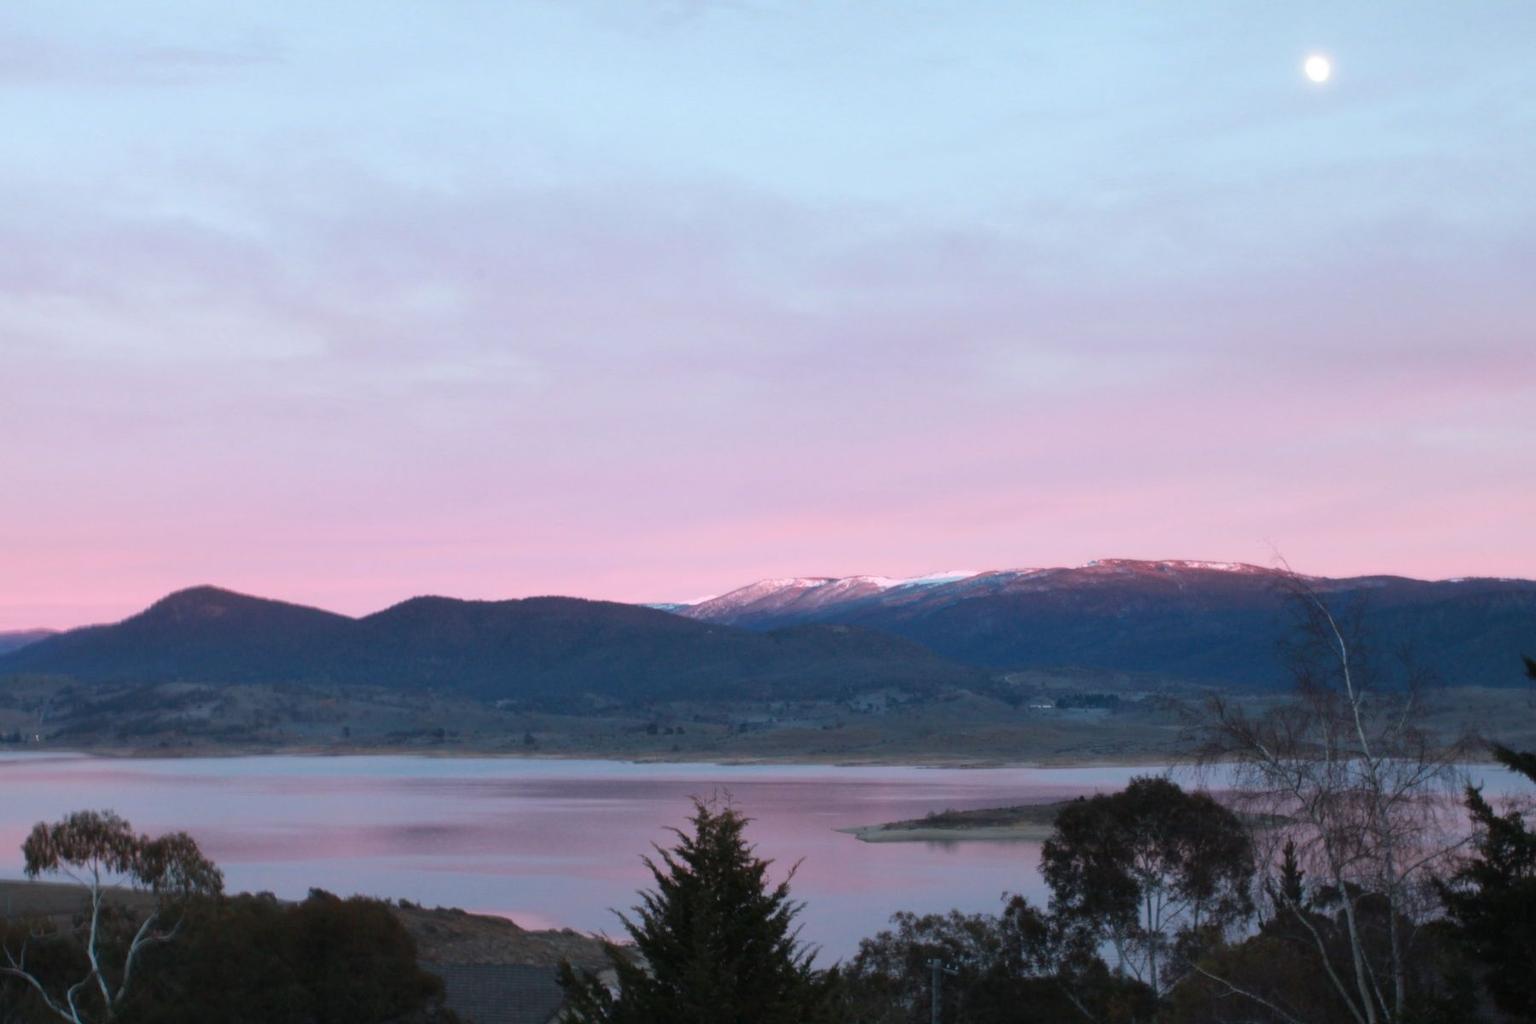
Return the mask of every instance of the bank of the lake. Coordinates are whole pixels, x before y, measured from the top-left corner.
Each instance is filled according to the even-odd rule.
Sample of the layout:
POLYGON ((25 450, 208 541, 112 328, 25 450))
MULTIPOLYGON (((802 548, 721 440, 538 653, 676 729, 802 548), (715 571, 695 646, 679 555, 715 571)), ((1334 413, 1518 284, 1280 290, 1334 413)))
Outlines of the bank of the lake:
POLYGON ((58 745, 38 744, 0 751, 0 760, 7 755, 85 757, 109 760, 206 760, 303 757, 324 758, 379 757, 477 761, 592 762, 662 766, 670 765, 747 767, 804 766, 855 768, 927 768, 996 770, 1001 769, 1063 769, 1109 767, 1141 767, 1162 769, 1173 765, 1192 764, 1195 759, 1176 750, 1157 752, 1128 752, 1125 756, 1058 753, 1053 754, 979 757, 963 753, 873 754, 853 756, 826 753, 722 754, 707 752, 674 752, 643 754, 622 751, 548 752, 427 746, 402 750, 399 746, 326 744, 267 746, 192 744, 180 747, 142 747, 126 745, 58 745))
POLYGON ((993 842, 1042 842, 1050 836, 1057 816, 1065 801, 1015 806, 932 812, 921 818, 839 829, 867 843, 988 841, 993 842))

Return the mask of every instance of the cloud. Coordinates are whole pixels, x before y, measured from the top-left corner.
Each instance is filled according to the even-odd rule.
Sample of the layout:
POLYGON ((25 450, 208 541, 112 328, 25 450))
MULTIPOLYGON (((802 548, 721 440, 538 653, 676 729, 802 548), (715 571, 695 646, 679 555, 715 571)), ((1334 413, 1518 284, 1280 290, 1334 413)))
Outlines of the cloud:
POLYGON ((827 15, 619 14, 600 7, 486 5, 460 19, 408 4, 363 23, 358 5, 312 19, 280 6, 262 12, 272 27, 145 22, 126 11, 116 31, 43 17, 0 38, 0 102, 14 123, 0 189, 0 539, 27 608, 59 607, 82 589, 132 602, 201 578, 363 611, 421 589, 491 596, 551 590, 636 598, 721 590, 760 573, 879 571, 1081 560, 1112 553, 1265 560, 1272 540, 1309 570, 1385 568, 1460 571, 1536 572, 1527 540, 1498 509, 1529 506, 1536 319, 1536 217, 1511 175, 1530 146, 1514 102, 1486 121, 1465 116, 1493 79, 1475 73, 1413 121, 1414 82, 1387 81, 1327 108, 1252 71, 1279 44, 1256 35, 1228 54, 1158 23, 1159 50, 1117 23, 946 18, 935 36, 911 21, 827 15))
POLYGON ((0 89, 52 87, 113 88, 132 86, 181 87, 282 62, 283 52, 268 39, 255 38, 226 46, 143 43, 124 38, 84 40, 6 30, 0 25, 0 89))

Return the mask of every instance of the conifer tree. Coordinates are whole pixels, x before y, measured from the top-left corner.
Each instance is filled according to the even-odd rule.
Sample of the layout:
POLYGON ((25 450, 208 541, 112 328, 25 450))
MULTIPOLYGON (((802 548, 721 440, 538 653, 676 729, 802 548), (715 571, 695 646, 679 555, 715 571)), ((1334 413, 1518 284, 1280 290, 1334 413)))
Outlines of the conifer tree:
MULTIPOLYGON (((1486 966, 1485 982, 1497 1006, 1515 1020, 1536 1021, 1536 916, 1536 833, 1516 809, 1499 815, 1477 788, 1468 788, 1466 802, 1473 823, 1476 855, 1465 864, 1441 894, 1470 954, 1486 966)), ((1496 761, 1536 783, 1536 751, 1520 752, 1495 743, 1492 748, 1496 761)), ((1536 661, 1524 659, 1528 676, 1536 682, 1536 661)))
POLYGON ((748 820, 729 805, 719 809, 695 799, 691 833, 673 828, 678 843, 645 859, 656 887, 641 894, 632 916, 619 915, 633 943, 632 949, 609 946, 609 957, 618 980, 616 993, 590 973, 561 966, 561 981, 569 998, 564 1020, 576 1024, 808 1024, 831 1020, 837 976, 813 967, 814 952, 800 942, 794 920, 802 906, 790 899, 789 882, 795 871, 774 886, 767 877, 771 862, 758 858, 743 836, 748 820))
POLYGON ((1307 904, 1304 885, 1305 872, 1301 870, 1294 840, 1289 839, 1285 842, 1282 852, 1282 860, 1275 886, 1276 894, 1276 901, 1292 907, 1305 908, 1307 904))

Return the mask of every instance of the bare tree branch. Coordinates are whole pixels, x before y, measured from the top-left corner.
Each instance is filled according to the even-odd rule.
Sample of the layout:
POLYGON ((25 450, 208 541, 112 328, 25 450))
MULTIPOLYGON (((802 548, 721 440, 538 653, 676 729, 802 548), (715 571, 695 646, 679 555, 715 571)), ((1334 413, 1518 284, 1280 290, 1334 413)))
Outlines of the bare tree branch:
POLYGON ((1396 689, 1384 684, 1360 625, 1359 602, 1341 615, 1303 578, 1291 572, 1288 583, 1300 621, 1300 641, 1290 649, 1297 690, 1289 702, 1252 715, 1219 698, 1208 704, 1201 762, 1224 764, 1231 772, 1236 799, 1259 819, 1275 822, 1273 842, 1289 838, 1314 879, 1333 895, 1333 921, 1316 920, 1304 906, 1288 908, 1310 938, 1311 952, 1356 1024, 1399 1024, 1409 1009, 1408 954, 1422 910, 1423 878, 1466 840, 1444 828, 1443 814, 1462 785, 1461 745, 1438 747, 1420 725, 1424 712, 1417 673, 1408 672, 1408 685, 1396 689), (1320 924, 1337 933, 1337 945, 1320 931, 1320 924))

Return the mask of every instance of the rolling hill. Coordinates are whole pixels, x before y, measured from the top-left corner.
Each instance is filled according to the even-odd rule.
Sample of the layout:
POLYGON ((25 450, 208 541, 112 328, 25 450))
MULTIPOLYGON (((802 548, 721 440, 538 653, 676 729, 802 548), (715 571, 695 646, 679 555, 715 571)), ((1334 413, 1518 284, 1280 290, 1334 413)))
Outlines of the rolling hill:
MULTIPOLYGON (((558 597, 487 602, 419 596, 360 619, 205 586, 179 591, 120 623, 47 636, 0 654, 0 677, 43 674, 93 682, 305 683, 434 690, 483 699, 591 696, 621 701, 687 698, 750 700, 834 696, 883 686, 925 691, 981 686, 1001 671, 1066 669, 1145 674, 1190 682, 1276 687, 1289 681, 1281 646, 1294 632, 1294 599, 1283 572, 1249 565, 1201 562, 1108 560, 1073 568, 941 573, 909 580, 869 576, 765 580, 695 605, 660 608, 558 597)), ((1519 656, 1536 652, 1536 582, 1504 579, 1416 580, 1392 575, 1339 579, 1307 578, 1305 584, 1336 608, 1358 609, 1377 653, 1402 653, 1446 683, 1513 687, 1523 681, 1519 656)))
POLYGON ((773 699, 831 695, 871 687, 942 688, 982 683, 985 673, 944 660, 909 640, 842 625, 811 625, 759 632, 697 621, 639 606, 557 597, 499 601, 467 601, 437 597, 414 598, 362 619, 213 588, 197 587, 172 594, 124 622, 63 633, 0 656, 0 676, 57 675, 91 683, 292 683, 434 689, 487 699, 560 697, 588 694, 619 700, 682 698, 773 699))

